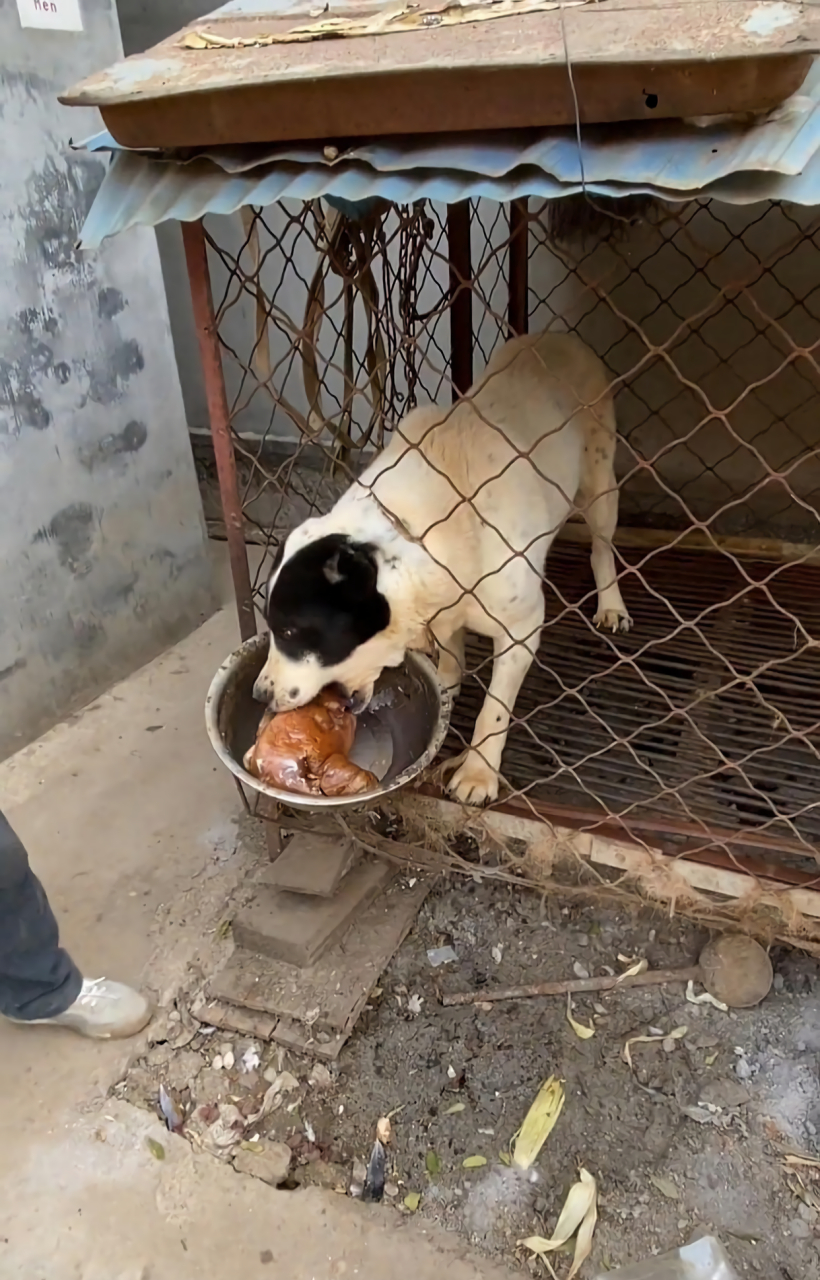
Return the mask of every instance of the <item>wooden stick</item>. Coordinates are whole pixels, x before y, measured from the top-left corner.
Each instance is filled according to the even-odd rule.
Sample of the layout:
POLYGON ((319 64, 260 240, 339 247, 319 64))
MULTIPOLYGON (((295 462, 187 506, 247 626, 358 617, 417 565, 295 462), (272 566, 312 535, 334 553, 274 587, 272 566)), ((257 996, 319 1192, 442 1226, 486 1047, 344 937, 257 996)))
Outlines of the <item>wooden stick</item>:
POLYGON ((699 980, 702 974, 698 965, 685 968, 649 971, 629 977, 607 976, 539 983, 509 988, 499 988, 482 992, 467 992, 441 995, 441 1003, 445 1006, 450 1006, 547 996, 607 991, 617 988, 628 988, 699 980))

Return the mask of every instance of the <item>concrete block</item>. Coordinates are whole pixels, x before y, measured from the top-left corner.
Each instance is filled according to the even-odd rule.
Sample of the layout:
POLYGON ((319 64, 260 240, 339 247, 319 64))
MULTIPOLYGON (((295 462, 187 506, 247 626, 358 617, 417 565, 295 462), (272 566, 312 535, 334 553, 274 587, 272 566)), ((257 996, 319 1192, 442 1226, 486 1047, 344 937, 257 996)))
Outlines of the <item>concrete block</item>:
POLYGON ((365 859, 348 873, 333 898, 322 898, 280 890, 263 883, 258 888, 253 902, 237 914, 233 921, 232 930, 237 947, 302 968, 309 966, 343 935, 359 911, 365 910, 393 875, 394 869, 383 860, 365 859))
POLYGON ((356 856, 355 846, 352 841, 343 837, 336 839, 297 832, 261 879, 268 886, 286 891, 328 898, 333 896, 344 876, 349 870, 356 856))

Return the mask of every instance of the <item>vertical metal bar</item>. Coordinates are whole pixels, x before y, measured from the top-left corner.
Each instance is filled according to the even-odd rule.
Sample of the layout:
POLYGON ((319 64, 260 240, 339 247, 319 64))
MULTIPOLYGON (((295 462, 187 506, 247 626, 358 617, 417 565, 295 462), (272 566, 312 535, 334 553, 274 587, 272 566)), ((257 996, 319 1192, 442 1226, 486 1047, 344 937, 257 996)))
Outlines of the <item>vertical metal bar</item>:
POLYGON ((528 199, 511 200, 509 210, 509 299, 508 322, 511 336, 524 335, 528 330, 528 199))
POLYGON ((237 475, 236 462, 230 428, 230 416, 218 337, 207 255, 207 244, 202 219, 192 222, 182 222, 182 232, 205 386, 212 437, 239 621, 240 634, 243 642, 255 635, 257 631, 237 475))
POLYGON ((454 403, 469 390, 473 380, 473 351, 470 228, 470 202, 466 200, 447 206, 447 227, 449 262, 450 298, 451 363, 453 388, 452 395, 454 403))

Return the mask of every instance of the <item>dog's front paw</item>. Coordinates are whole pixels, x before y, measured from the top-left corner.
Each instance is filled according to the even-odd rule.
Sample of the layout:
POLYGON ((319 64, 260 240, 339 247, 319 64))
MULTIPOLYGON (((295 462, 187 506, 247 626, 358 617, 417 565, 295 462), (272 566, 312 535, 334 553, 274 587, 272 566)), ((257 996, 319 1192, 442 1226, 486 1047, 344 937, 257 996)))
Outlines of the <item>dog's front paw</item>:
POLYGON ((614 634, 627 633, 632 626, 632 621, 629 615, 624 611, 613 609, 604 609, 597 612, 594 618, 594 623, 597 629, 610 632, 614 634))
POLYGON ((498 775, 482 758, 478 753, 471 750, 467 754, 463 762, 455 772, 448 785, 447 790, 459 802, 476 805, 482 805, 497 798, 499 787, 498 775))

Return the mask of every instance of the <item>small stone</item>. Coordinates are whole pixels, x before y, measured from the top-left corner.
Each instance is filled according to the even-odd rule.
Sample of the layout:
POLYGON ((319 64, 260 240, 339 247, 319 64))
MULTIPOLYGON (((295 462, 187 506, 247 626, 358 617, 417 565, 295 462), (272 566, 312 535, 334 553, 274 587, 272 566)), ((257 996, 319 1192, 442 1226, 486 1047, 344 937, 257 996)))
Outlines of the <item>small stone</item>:
POLYGON ((233 1051, 228 1051, 223 1057, 223 1068, 228 1071, 232 1070, 235 1064, 235 1059, 233 1051))
POLYGON ((774 975, 773 984, 774 990, 778 992, 782 992, 785 985, 785 980, 782 974, 779 973, 774 975))
POLYGON ((577 942, 580 947, 588 947, 590 940, 587 934, 582 933, 577 936, 577 942))
POLYGON ((813 1137, 817 1135, 817 1128, 815 1124, 807 1118, 804 1123, 805 1123, 805 1127, 809 1135, 813 1137))
POLYGON ((240 1148, 235 1154, 233 1160, 234 1167, 237 1171, 257 1178, 276 1187, 286 1180, 289 1172, 292 1155, 291 1149, 282 1143, 264 1142, 259 1151, 252 1151, 240 1148))
POLYGON ((735 1072, 740 1080, 747 1080, 751 1079, 754 1073, 752 1067, 744 1057, 740 1057, 735 1065, 735 1072))
POLYGON ((223 1064, 223 1059, 220 1054, 216 1054, 212 1061, 211 1065, 213 1070, 218 1072, 222 1070, 223 1064))
POLYGON ((399 1186, 395 1183, 389 1181, 385 1183, 384 1192, 387 1197, 394 1200, 399 1194, 399 1186))
POLYGON ((663 1039, 662 1046, 665 1053, 673 1053, 677 1047, 678 1041, 673 1037, 669 1036, 663 1039))
POLYGON ((817 1220, 818 1215, 816 1209, 812 1206, 802 1201, 798 1207, 798 1215, 806 1222, 813 1225, 817 1220))
POLYGON ((172 1010, 168 1015, 168 1020, 169 1024, 176 1024, 181 1021, 181 1017, 180 1013, 176 1010, 172 1010))
POLYGON ((546 1214, 548 1206, 546 1198, 542 1197, 538 1197, 535 1202, 535 1212, 539 1214, 546 1214))
POLYGON ((278 1080, 280 1073, 274 1066, 269 1066, 263 1073, 263 1080, 269 1084, 274 1084, 278 1080))
POLYGON ((579 961, 575 961, 573 965, 573 970, 576 976, 581 979, 588 979, 590 975, 588 968, 579 961))
POLYGON ((310 1087, 320 1091, 326 1090, 333 1087, 333 1078, 328 1068, 323 1064, 315 1064, 310 1073, 308 1080, 310 1087))
POLYGON ((729 1079, 719 1079, 706 1083, 700 1092, 700 1102, 706 1105, 730 1109, 746 1105, 750 1100, 750 1095, 748 1091, 740 1082, 729 1079))
POLYGON ((363 1162, 358 1159, 354 1159, 352 1170, 352 1178, 354 1182, 364 1184, 367 1176, 367 1169, 363 1162))
POLYGON ((809 1224, 799 1217, 795 1217, 790 1224, 790 1232, 792 1236, 798 1239, 807 1239, 811 1237, 813 1233, 809 1224))

